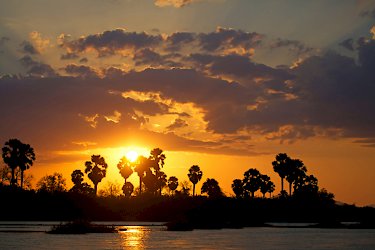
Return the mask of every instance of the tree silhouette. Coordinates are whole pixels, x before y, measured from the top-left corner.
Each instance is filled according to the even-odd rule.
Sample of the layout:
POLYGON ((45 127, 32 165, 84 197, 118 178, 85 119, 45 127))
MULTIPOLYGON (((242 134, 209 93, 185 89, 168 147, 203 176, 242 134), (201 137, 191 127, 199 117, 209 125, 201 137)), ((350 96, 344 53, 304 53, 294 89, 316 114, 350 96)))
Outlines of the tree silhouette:
POLYGON ((234 179, 236 180, 233 180, 233 182, 231 186, 233 191, 235 194, 237 198, 243 197, 244 193, 243 183, 242 180, 238 179, 234 179))
POLYGON ((83 179, 84 175, 83 172, 80 170, 74 170, 71 175, 71 179, 74 185, 73 186, 70 190, 70 192, 72 192, 89 195, 94 194, 94 190, 90 185, 85 182, 83 182, 84 178, 83 179))
POLYGON ((154 148, 156 149, 152 149, 150 153, 150 157, 149 157, 153 164, 152 163, 152 167, 155 171, 155 176, 157 177, 159 185, 158 190, 159 188, 159 195, 161 195, 163 186, 166 186, 165 185, 165 181, 163 180, 165 173, 161 173, 161 171, 160 171, 163 167, 164 166, 166 157, 164 153, 163 155, 163 150, 159 148, 154 148))
POLYGON ((122 188, 123 192, 125 196, 126 197, 130 197, 134 190, 134 187, 132 183, 130 182, 125 182, 125 183, 122 188))
POLYGON ((289 156, 285 153, 281 153, 277 155, 276 156, 276 160, 272 162, 273 168, 276 173, 278 173, 281 179, 281 192, 285 191, 284 190, 284 180, 287 175, 288 175, 289 171, 290 162, 291 160, 289 156))
POLYGON ((274 191, 275 187, 274 183, 271 181, 269 176, 265 175, 260 175, 260 192, 262 193, 263 197, 264 199, 265 197, 265 195, 268 191, 270 194, 274 191))
POLYGON ((252 198, 254 198, 254 195, 256 191, 260 189, 261 184, 260 173, 257 169, 251 168, 244 173, 243 184, 243 188, 244 186, 245 193, 250 193, 252 198))
POLYGON ((215 179, 212 178, 212 179, 209 178, 202 184, 201 193, 207 193, 210 198, 218 197, 223 196, 223 193, 218 183, 215 179))
POLYGON ((133 170, 132 168, 134 164, 132 164, 126 157, 122 157, 124 158, 121 158, 119 164, 118 162, 117 166, 121 175, 124 179, 124 183, 123 187, 125 187, 127 182, 127 180, 133 172, 133 170))
POLYGON ((51 175, 47 175, 41 178, 36 185, 38 190, 41 191, 53 193, 54 192, 62 192, 66 191, 66 183, 65 179, 61 173, 55 173, 51 175))
POLYGON ((158 174, 157 179, 159 191, 159 195, 161 195, 161 191, 167 184, 167 175, 162 171, 161 170, 158 174))
POLYGON ((157 176, 153 174, 151 170, 149 170, 151 169, 147 170, 145 175, 143 178, 143 183, 145 184, 146 190, 148 193, 152 194, 156 194, 159 188, 159 185, 157 176))
POLYGON ((85 173, 88 174, 88 178, 93 182, 95 195, 97 195, 97 187, 98 185, 106 175, 106 170, 108 166, 104 158, 99 155, 92 155, 91 157, 91 161, 86 161, 85 166, 85 173))
POLYGON ((172 177, 169 177, 167 184, 169 189, 173 192, 177 189, 179 183, 178 182, 178 178, 174 176, 170 176, 172 177))
POLYGON ((139 158, 138 156, 138 160, 135 165, 134 171, 138 174, 140 182, 139 187, 139 193, 141 196, 142 192, 142 187, 143 179, 145 176, 147 171, 149 171, 152 164, 151 163, 150 159, 143 156, 140 156, 139 158))
POLYGON ((35 161, 35 156, 33 148, 28 144, 23 144, 20 140, 16 139, 11 139, 6 142, 4 147, 2 149, 2 155, 4 163, 8 165, 11 170, 11 185, 16 185, 17 181, 15 177, 15 171, 18 166, 21 173, 21 178, 20 185, 22 189, 23 187, 24 175, 24 171, 28 169, 29 167, 33 165, 33 161, 35 161))
POLYGON ((189 180, 193 183, 193 196, 195 196, 195 186, 201 179, 203 174, 198 165, 192 165, 194 166, 190 167, 188 175, 189 180))
POLYGON ((304 165, 302 161, 298 159, 291 159, 289 162, 289 169, 286 179, 289 183, 289 195, 292 195, 292 185, 293 185, 295 191, 296 184, 302 177, 303 179, 305 175, 306 176, 307 169, 304 165))

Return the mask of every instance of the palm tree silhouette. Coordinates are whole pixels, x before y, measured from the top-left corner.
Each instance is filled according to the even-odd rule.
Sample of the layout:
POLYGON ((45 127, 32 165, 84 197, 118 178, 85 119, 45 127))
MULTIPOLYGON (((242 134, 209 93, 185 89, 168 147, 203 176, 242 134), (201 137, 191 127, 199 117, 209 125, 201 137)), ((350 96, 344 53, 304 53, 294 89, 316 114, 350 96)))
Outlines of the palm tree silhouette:
POLYGON ((138 174, 140 182, 139 187, 139 194, 142 194, 142 183, 147 171, 149 171, 152 164, 149 158, 143 157, 145 156, 140 156, 137 161, 134 170, 138 174))
POLYGON ((160 171, 163 167, 164 166, 166 157, 164 153, 163 155, 163 150, 159 148, 154 148, 156 149, 152 149, 150 153, 150 160, 154 161, 153 162, 153 165, 152 165, 155 171, 155 176, 157 177, 159 184, 159 195, 161 195, 163 184, 163 182, 165 186, 165 181, 163 181, 164 176, 162 175, 160 171))
POLYGON ((93 182, 95 195, 97 195, 97 187, 98 185, 106 175, 106 170, 108 166, 104 158, 99 155, 92 155, 91 157, 91 161, 86 161, 85 166, 86 166, 85 173, 88 174, 89 179, 93 182))
POLYGON ((11 139, 6 142, 4 147, 2 149, 2 155, 4 162, 8 165, 11 170, 11 185, 16 185, 17 181, 15 177, 15 171, 18 166, 21 173, 21 181, 20 186, 23 187, 24 175, 24 171, 28 169, 33 165, 33 161, 35 161, 35 154, 33 148, 28 144, 23 144, 20 140, 16 139, 11 139))
POLYGON ((195 186, 201 179, 203 174, 198 165, 192 165, 194 166, 190 167, 188 175, 189 180, 193 183, 193 196, 195 196, 195 186))
POLYGON ((264 199, 267 192, 273 192, 275 187, 274 183, 271 181, 269 176, 265 175, 260 175, 260 181, 261 179, 260 188, 260 192, 262 193, 263 197, 264 199))
POLYGON ((117 165, 117 169, 118 168, 121 175, 124 179, 125 181, 124 186, 126 186, 127 180, 133 172, 132 166, 133 164, 125 157, 122 157, 117 165))
POLYGON ((289 171, 290 162, 291 160, 289 156, 285 153, 278 153, 280 154, 276 155, 276 160, 272 162, 273 168, 276 173, 278 173, 281 179, 281 192, 285 191, 284 190, 284 180, 287 175, 288 175, 289 171))
POLYGON ((306 176, 307 169, 302 161, 298 159, 291 159, 290 162, 289 168, 289 172, 287 176, 286 175, 286 179, 289 183, 289 195, 292 195, 292 183, 295 191, 296 184, 295 186, 295 184, 297 181, 305 176, 306 176))
POLYGON ((178 182, 178 178, 174 176, 170 176, 172 177, 169 177, 167 184, 169 189, 173 192, 177 189, 179 183, 178 182))
POLYGON ((260 173, 257 169, 251 168, 249 170, 244 173, 244 177, 243 182, 244 190, 251 193, 251 197, 254 198, 255 194, 256 191, 260 189, 261 181, 260 177, 260 173))

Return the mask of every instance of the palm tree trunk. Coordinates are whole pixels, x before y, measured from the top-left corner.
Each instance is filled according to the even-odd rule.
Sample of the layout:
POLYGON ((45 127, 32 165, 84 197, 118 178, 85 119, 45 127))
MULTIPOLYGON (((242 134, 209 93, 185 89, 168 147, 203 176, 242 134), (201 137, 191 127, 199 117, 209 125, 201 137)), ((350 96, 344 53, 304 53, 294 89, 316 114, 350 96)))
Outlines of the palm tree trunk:
POLYGON ((261 193, 263 194, 263 200, 265 197, 265 193, 261 193))
POLYGON ((281 178, 281 191, 284 191, 284 178, 281 178))
POLYGON ((95 185, 94 183, 94 188, 95 196, 97 196, 97 189, 98 183, 96 183, 95 185))
POLYGON ((291 196, 292 183, 290 181, 289 184, 289 196, 291 196))
POLYGON ((21 175, 20 184, 21 190, 23 187, 24 173, 24 172, 25 171, 21 170, 21 175))
POLYGON ((15 177, 14 179, 15 173, 15 168, 11 168, 11 184, 10 182, 11 186, 14 186, 15 184, 15 177))
POLYGON ((142 193, 142 177, 140 177, 140 180, 139 191, 140 196, 142 193))
POLYGON ((195 195, 195 184, 193 182, 193 198, 195 195))

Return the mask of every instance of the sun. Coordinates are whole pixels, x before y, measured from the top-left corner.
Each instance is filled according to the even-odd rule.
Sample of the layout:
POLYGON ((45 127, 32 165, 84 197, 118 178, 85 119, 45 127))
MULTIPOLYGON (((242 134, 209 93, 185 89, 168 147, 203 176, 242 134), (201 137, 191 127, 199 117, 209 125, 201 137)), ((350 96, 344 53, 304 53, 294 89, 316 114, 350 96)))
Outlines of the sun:
POLYGON ((132 150, 128 151, 125 155, 127 159, 131 162, 135 162, 137 159, 139 155, 136 151, 132 150))

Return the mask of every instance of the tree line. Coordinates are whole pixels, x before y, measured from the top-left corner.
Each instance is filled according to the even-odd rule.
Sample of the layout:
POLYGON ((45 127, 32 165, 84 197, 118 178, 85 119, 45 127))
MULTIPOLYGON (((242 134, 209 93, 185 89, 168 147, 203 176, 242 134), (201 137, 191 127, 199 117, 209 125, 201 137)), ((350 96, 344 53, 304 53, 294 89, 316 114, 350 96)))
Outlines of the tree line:
MULTIPOLYGON (((134 161, 129 160, 125 156, 120 159, 117 165, 119 173, 123 178, 122 192, 125 197, 146 194, 162 196, 163 189, 168 188, 172 195, 189 195, 190 187, 187 181, 180 182, 176 176, 171 176, 167 179, 167 174, 162 170, 165 164, 166 156, 162 149, 156 148, 151 150, 149 156, 140 156, 134 161), (139 185, 137 189, 128 180, 133 173, 137 174, 139 181, 139 185)), ((333 194, 329 193, 324 189, 319 190, 317 177, 308 173, 307 168, 301 160, 291 158, 285 153, 279 153, 272 162, 273 170, 280 176, 281 184, 281 191, 278 197, 283 197, 295 195, 322 195, 333 200, 333 194), (284 179, 289 183, 289 195, 284 189, 284 179)), ((24 172, 32 166, 36 158, 33 148, 17 139, 9 139, 2 149, 2 158, 7 167, 1 168, 1 184, 24 188, 25 176, 24 172)), ((97 196, 98 192, 98 186, 106 176, 108 165, 102 155, 92 155, 90 160, 85 162, 83 171, 79 168, 70 173, 73 186, 68 192, 97 196), (93 186, 84 181, 85 174, 93 186)), ((258 190, 264 199, 268 192, 270 199, 275 189, 275 184, 268 175, 262 174, 254 167, 244 172, 243 179, 234 179, 231 186, 236 198, 254 198, 258 190)), ((51 192, 66 192, 66 181, 60 172, 42 177, 36 185, 38 191, 51 192)), ((208 177, 201 187, 201 194, 206 194, 210 197, 220 197, 224 195, 218 181, 208 177)), ((198 165, 193 165, 188 170, 187 176, 192 185, 192 196, 196 196, 196 184, 202 180, 203 172, 198 165)), ((118 193, 117 187, 109 185, 109 193, 118 193)), ((27 176, 26 182, 29 189, 31 176, 27 176)))

